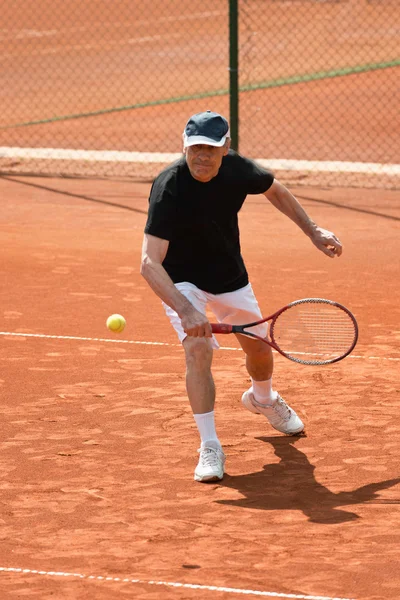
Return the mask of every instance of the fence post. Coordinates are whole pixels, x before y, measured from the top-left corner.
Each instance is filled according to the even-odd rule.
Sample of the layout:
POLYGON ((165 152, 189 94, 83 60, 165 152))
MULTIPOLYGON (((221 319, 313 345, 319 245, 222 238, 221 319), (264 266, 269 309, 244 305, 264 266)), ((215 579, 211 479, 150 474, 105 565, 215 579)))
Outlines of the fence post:
POLYGON ((238 0, 229 0, 229 87, 230 109, 230 119, 231 145, 232 149, 238 151, 239 147, 239 92, 238 51, 238 0))

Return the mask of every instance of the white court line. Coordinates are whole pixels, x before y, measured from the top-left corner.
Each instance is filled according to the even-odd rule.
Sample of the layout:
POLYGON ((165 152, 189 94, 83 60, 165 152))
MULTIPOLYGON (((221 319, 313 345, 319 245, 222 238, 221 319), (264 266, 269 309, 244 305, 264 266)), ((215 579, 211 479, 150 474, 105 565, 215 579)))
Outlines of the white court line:
MULTIPOLYGON (((82 44, 82 43, 66 46, 65 45, 59 46, 54 45, 50 47, 37 50, 31 50, 26 53, 5 53, 0 55, 0 60, 12 58, 19 58, 23 56, 29 56, 29 57, 61 53, 69 52, 72 50, 90 50, 104 47, 104 42, 82 44)), ((171 39, 182 39, 182 33, 166 33, 149 36, 145 36, 127 39, 121 39, 107 42, 107 47, 119 47, 129 45, 140 44, 171 39)))
MULTIPOLYGON (((62 27, 55 30, 9 29, 0 29, 0 41, 5 40, 17 40, 27 38, 38 38, 59 35, 70 35, 74 33, 82 33, 87 31, 91 32, 91 26, 80 26, 78 27, 62 27)), ((199 13, 193 13, 186 15, 179 15, 167 17, 155 17, 150 20, 141 19, 134 22, 135 29, 144 26, 150 25, 154 31, 156 25, 171 22, 178 22, 194 20, 198 20, 204 18, 213 18, 219 16, 225 15, 225 11, 204 11, 199 13)), ((107 30, 112 31, 118 28, 128 28, 132 27, 132 23, 128 20, 121 22, 112 22, 108 23, 107 30)))
POLYGON ((301 600, 351 600, 346 598, 297 594, 288 594, 273 592, 236 588, 173 582, 146 580, 106 576, 87 575, 80 573, 26 569, 7 567, 0 567, 0 572, 46 575, 56 577, 72 577, 90 580, 151 585, 163 586, 188 589, 197 590, 202 590, 235 594, 288 599, 301 600))
MULTIPOLYGON (((173 33, 155 34, 156 25, 171 22, 176 23, 180 21, 196 20, 197 21, 202 18, 213 18, 225 14, 221 11, 194 13, 195 14, 164 17, 150 21, 143 20, 135 22, 136 30, 141 26, 146 26, 151 25, 153 34, 144 36, 127 38, 119 36, 119 40, 107 40, 107 47, 118 47, 122 46, 146 43, 163 40, 176 39, 182 40, 182 33, 173 33)), ((53 54, 69 52, 72 50, 87 50, 105 47, 103 42, 74 44, 55 46, 34 50, 30 49, 29 53, 5 53, 1 54, 0 59, 4 59, 25 56, 33 56, 53 54)), ((17 36, 0 36, 0 41, 6 39, 13 41, 20 39, 30 38, 30 42, 49 36, 58 36, 71 35, 71 33, 91 31, 88 27, 80 27, 79 28, 61 29, 45 31, 35 30, 26 30, 18 31, 17 36)), ((116 28, 126 27, 130 27, 130 23, 110 23, 107 31, 112 31, 116 28)))
POLYGON ((0 332, 0 335, 8 336, 31 337, 35 338, 56 339, 67 340, 88 341, 92 341, 108 343, 136 344, 143 345, 164 346, 181 347, 181 344, 175 344, 160 342, 149 342, 143 341, 127 340, 104 338, 79 337, 77 336, 62 336, 42 334, 22 333, 4 332, 0 332))
MULTIPOLYGON (((53 148, 36 148, 0 147, 0 157, 11 158, 66 160, 78 160, 106 162, 131 162, 154 163, 173 162, 181 157, 183 153, 162 153, 140 152, 80 150, 53 148)), ((400 175, 400 164, 393 164, 340 161, 320 161, 298 160, 271 158, 260 158, 256 161, 262 165, 274 170, 325 172, 342 172, 361 173, 379 175, 391 175, 396 176, 400 175)))
MULTIPOLYGON (((71 340, 95 342, 128 344, 141 345, 160 346, 175 347, 182 348, 181 344, 177 344, 153 341, 143 341, 119 339, 82 337, 74 336, 65 336, 41 334, 24 333, 4 332, 0 331, 0 335, 6 336, 27 337, 49 339, 71 340)), ((345 358, 373 360, 392 361, 399 362, 400 358, 396 358, 371 356, 364 356, 352 354, 345 358)), ((242 351, 242 349, 237 347, 224 347, 222 346, 218 349, 229 351, 242 351)), ((303 352, 295 352, 292 354, 303 355, 310 355, 314 356, 315 354, 303 352)), ((272 351, 276 354, 276 350, 272 351)))

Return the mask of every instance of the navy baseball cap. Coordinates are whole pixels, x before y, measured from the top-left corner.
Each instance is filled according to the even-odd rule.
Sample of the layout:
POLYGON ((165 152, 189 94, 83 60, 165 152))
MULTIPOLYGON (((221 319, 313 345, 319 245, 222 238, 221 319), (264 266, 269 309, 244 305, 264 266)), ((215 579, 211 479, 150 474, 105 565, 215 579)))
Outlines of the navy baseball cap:
POLYGON ((194 115, 189 119, 185 127, 183 135, 184 143, 184 147, 192 146, 198 144, 202 144, 221 147, 225 144, 226 139, 230 137, 229 124, 225 118, 219 114, 208 110, 194 115))

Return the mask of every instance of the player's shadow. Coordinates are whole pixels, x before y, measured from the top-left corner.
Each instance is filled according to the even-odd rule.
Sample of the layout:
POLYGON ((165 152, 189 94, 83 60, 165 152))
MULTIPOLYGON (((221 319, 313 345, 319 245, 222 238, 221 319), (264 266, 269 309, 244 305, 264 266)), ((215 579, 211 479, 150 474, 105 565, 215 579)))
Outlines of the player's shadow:
POLYGON ((238 490, 244 497, 236 500, 216 501, 219 503, 243 508, 265 510, 298 510, 303 512, 311 522, 326 524, 336 524, 355 520, 359 518, 358 514, 339 508, 346 506, 369 502, 375 499, 379 502, 377 492, 400 483, 400 477, 379 482, 368 484, 352 491, 333 492, 316 480, 314 475, 315 467, 309 461, 306 455, 295 447, 295 443, 302 437, 263 437, 257 438, 273 446, 275 454, 280 458, 279 464, 266 464, 261 471, 237 476, 226 475, 220 485, 238 490))

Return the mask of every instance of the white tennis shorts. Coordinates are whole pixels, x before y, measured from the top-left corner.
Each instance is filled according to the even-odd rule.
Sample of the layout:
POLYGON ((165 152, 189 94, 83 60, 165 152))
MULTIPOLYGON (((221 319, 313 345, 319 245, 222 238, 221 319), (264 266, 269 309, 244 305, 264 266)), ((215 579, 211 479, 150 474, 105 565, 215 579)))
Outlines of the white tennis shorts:
MULTIPOLYGON (((217 294, 212 294, 201 290, 191 283, 187 282, 181 282, 174 285, 191 303, 198 311, 206 315, 208 308, 214 315, 217 322, 235 325, 241 325, 259 320, 263 318, 252 288, 250 283, 244 287, 232 292, 217 294)), ((187 337, 182 327, 181 320, 176 312, 170 307, 163 302, 164 309, 181 342, 187 337)), ((251 332, 266 338, 268 329, 266 324, 262 324, 251 328, 251 332)), ((216 350, 220 347, 214 335, 212 338, 212 345, 216 350)))

